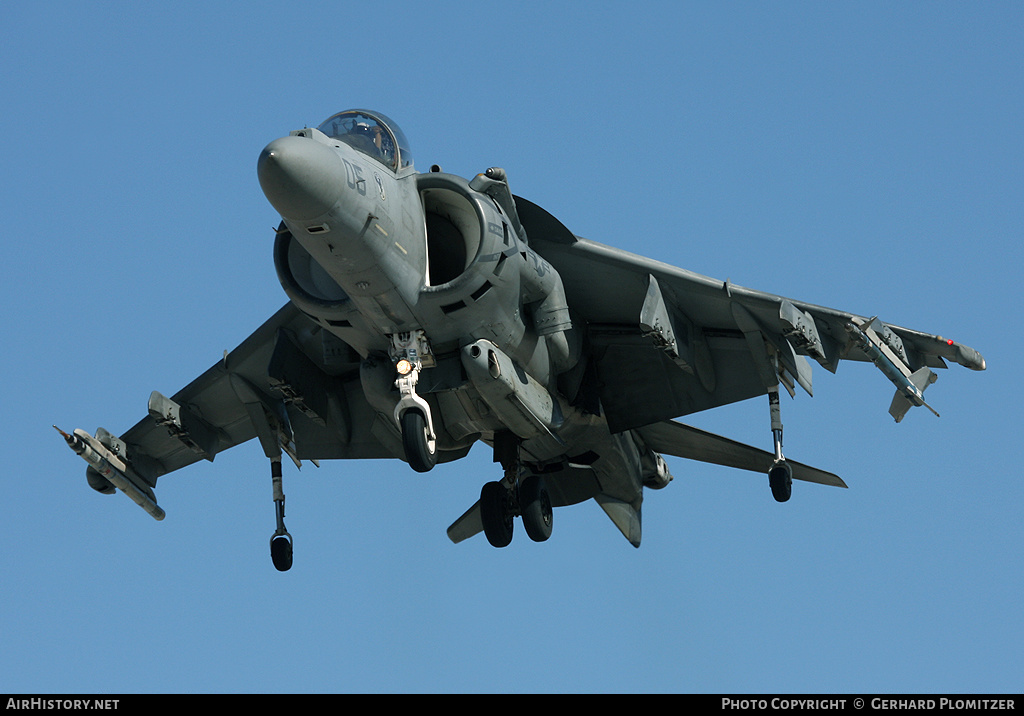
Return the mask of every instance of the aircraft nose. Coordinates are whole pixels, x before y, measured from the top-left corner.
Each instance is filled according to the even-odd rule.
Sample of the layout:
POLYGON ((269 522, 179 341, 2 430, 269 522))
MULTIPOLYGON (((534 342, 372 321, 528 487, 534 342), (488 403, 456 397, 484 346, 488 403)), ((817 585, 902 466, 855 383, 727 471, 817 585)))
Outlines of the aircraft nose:
POLYGON ((346 179, 344 166, 340 158, 331 148, 313 139, 297 136, 286 136, 272 142, 261 152, 257 168, 260 185, 268 200, 283 217, 296 220, 311 220, 322 216, 332 209, 341 196, 346 179))

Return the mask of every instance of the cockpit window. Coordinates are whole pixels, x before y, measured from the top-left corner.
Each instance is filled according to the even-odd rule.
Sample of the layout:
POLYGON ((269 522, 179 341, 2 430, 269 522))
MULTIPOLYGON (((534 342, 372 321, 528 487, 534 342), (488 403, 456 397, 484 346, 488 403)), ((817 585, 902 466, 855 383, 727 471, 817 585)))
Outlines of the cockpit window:
POLYGON ((382 114, 365 110, 349 110, 334 115, 321 124, 318 129, 326 135, 344 142, 357 150, 374 158, 395 170, 413 165, 412 158, 404 135, 394 122, 382 114))

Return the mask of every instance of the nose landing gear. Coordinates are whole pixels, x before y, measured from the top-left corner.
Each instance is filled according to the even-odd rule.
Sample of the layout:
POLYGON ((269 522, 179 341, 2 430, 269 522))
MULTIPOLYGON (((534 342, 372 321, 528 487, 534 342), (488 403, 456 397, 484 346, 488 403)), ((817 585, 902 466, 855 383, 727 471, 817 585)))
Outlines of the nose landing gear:
MULTIPOLYGON (((422 473, 430 471, 436 463, 436 442, 430 429, 428 420, 419 409, 412 408, 406 410, 401 416, 401 427, 403 447, 407 461, 414 470, 422 473)), ((429 405, 427 409, 429 416, 429 405)))
POLYGON ((420 371, 435 364, 426 335, 422 330, 391 335, 392 346, 390 351, 398 375, 395 382, 401 396, 395 408, 394 417, 401 430, 403 447, 407 462, 415 471, 423 473, 430 471, 435 465, 437 458, 436 438, 430 405, 416 392, 420 371))

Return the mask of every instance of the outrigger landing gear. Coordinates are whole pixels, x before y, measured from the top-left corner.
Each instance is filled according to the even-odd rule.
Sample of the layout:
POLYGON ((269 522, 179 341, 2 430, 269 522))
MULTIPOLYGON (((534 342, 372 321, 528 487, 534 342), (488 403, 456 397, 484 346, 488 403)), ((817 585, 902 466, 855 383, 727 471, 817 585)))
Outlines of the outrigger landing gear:
POLYGON ((504 472, 503 480, 486 483, 481 490, 480 505, 480 514, 486 538, 492 546, 500 548, 510 544, 514 530, 514 517, 521 516, 528 536, 537 543, 547 540, 551 535, 553 523, 552 503, 542 477, 538 475, 528 475, 520 480, 519 440, 513 433, 496 433, 494 441, 494 460, 502 465, 504 472))
POLYGON ((779 392, 779 387, 777 383, 775 386, 768 389, 775 457, 775 461, 768 474, 770 487, 774 498, 779 502, 785 502, 790 499, 792 490, 792 469, 786 461, 782 453, 783 431, 779 392))
POLYGON ((286 571, 291 568, 293 557, 293 541, 291 536, 287 531, 284 524, 284 515, 285 497, 283 492, 282 469, 281 457, 277 457, 271 460, 271 466, 277 528, 270 541, 271 556, 275 568, 280 571, 286 571))

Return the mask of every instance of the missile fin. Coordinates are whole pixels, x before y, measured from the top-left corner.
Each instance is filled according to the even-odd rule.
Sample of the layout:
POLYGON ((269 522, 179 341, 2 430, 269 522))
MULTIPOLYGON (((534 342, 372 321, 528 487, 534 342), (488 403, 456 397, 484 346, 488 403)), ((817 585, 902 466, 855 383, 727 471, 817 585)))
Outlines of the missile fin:
POLYGON ((890 407, 889 412, 897 423, 901 421, 912 406, 924 406, 939 418, 939 413, 924 401, 923 392, 929 385, 937 380, 936 374, 928 367, 923 367, 910 376, 910 382, 917 388, 918 394, 914 396, 908 388, 902 389, 897 389, 890 407))

